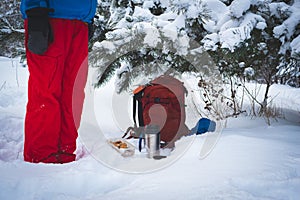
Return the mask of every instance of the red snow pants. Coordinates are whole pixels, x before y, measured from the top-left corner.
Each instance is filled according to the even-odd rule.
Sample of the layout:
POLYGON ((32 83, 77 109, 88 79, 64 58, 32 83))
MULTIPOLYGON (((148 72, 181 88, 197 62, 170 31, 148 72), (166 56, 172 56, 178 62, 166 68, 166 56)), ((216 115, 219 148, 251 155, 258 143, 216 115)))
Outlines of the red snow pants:
POLYGON ((24 161, 36 163, 40 162, 49 163, 67 163, 75 160, 76 141, 78 133, 84 98, 84 88, 87 80, 88 62, 88 27, 84 22, 77 20, 56 19, 52 18, 50 21, 54 36, 54 41, 49 46, 48 50, 42 55, 38 55, 30 52, 27 47, 27 41, 28 37, 27 30, 27 22, 25 19, 25 39, 26 53, 29 72, 28 93, 28 99, 25 120, 24 161))

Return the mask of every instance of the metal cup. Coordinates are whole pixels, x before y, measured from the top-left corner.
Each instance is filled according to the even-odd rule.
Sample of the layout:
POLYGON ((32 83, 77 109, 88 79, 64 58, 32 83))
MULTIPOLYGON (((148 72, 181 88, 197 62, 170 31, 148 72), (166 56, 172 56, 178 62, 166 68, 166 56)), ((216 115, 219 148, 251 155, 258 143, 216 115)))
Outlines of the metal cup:
POLYGON ((146 149, 148 154, 148 158, 153 158, 154 156, 158 156, 160 153, 160 130, 158 125, 147 125, 145 128, 145 137, 146 149))

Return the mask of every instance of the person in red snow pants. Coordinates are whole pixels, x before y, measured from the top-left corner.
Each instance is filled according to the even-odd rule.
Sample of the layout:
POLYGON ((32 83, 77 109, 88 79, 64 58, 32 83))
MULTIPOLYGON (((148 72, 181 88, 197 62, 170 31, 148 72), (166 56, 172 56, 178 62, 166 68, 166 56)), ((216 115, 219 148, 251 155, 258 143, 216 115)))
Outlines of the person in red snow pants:
MULTIPOLYGON (((46 52, 42 55, 34 54, 26 48, 27 61, 30 75, 28 86, 28 100, 25 122, 24 160, 29 162, 60 163, 67 163, 75 160, 76 140, 78 135, 77 130, 79 126, 84 98, 84 89, 86 82, 88 64, 87 60, 88 52, 88 28, 86 23, 78 20, 74 20, 51 18, 50 23, 53 31, 54 41, 49 46, 46 52)), ((27 21, 25 21, 25 29, 27 34, 27 21)), ((26 33, 25 44, 27 44, 28 36, 26 33)))
POLYGON ((25 42, 27 62, 29 71, 28 94, 28 100, 25 119, 24 160, 30 162, 37 163, 41 162, 48 163, 67 163, 75 160, 76 140, 78 136, 78 131, 83 106, 84 96, 84 90, 87 78, 88 64, 88 42, 91 24, 96 11, 97 4, 97 0, 21 0, 20 10, 25 21, 25 42))

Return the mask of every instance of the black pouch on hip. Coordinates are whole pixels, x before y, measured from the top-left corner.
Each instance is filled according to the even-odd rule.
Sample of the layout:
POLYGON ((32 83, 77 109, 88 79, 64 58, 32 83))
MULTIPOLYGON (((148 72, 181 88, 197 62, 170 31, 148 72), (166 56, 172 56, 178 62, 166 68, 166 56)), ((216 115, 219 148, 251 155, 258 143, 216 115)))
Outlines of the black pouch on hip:
POLYGON ((54 10, 49 8, 39 7, 35 8, 33 8, 26 11, 26 13, 28 20, 28 43, 27 45, 29 50, 33 53, 41 55, 41 54, 45 53, 48 48, 49 44, 53 42, 53 33, 49 22, 49 18, 48 13, 50 12, 54 12, 54 10))

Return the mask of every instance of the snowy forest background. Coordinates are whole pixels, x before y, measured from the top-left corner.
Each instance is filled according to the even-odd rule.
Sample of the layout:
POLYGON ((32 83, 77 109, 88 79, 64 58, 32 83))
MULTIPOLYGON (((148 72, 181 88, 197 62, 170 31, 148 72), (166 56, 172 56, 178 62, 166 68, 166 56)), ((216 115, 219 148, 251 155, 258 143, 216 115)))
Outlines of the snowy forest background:
MULTIPOLYGON (((243 95, 247 95, 253 105, 249 112, 253 115, 259 115, 270 117, 278 115, 278 109, 271 106, 272 99, 268 93, 272 84, 283 84, 300 88, 300 0, 101 0, 98 5, 96 17, 93 25, 95 33, 90 42, 90 61, 93 66, 99 68, 96 86, 100 86, 116 75, 117 92, 127 91, 132 89, 133 82, 155 74, 171 74, 179 76, 186 72, 193 74, 199 79, 198 86, 204 103, 203 108, 212 115, 221 118, 238 115, 245 111, 243 107, 243 97, 237 95, 237 91, 241 89, 243 95), (263 84, 263 98, 259 100, 257 92, 251 91, 244 85, 249 82, 263 84), (204 51, 208 53, 210 60, 205 64, 208 68, 202 68, 195 65, 203 65, 201 56, 204 51), (187 58, 191 56, 197 58, 198 53, 200 57, 200 63, 195 62, 191 63, 187 58), (220 85, 225 83, 229 90, 224 90, 220 85), (218 70, 220 78, 216 78, 214 70, 218 70), (222 105, 222 112, 217 105, 222 105)), ((19 10, 20 1, 12 0, 3 0, 0 6, 0 56, 12 57, 25 56, 23 41, 24 36, 23 23, 19 10)))
POLYGON ((23 21, 19 12, 20 0, 1 0, 0 7, 0 181, 0 199, 79 199, 123 200, 142 199, 181 199, 194 200, 203 199, 218 200, 222 199, 263 200, 270 199, 280 200, 284 199, 299 200, 300 178, 300 87, 300 0, 281 1, 261 0, 128 0, 120 1, 100 0, 94 24, 95 33, 90 42, 90 70, 93 80, 87 84, 85 104, 76 152, 76 161, 62 165, 24 162, 23 156, 24 138, 24 119, 26 111, 28 80, 29 75, 25 58, 23 21), (143 153, 138 151, 138 140, 129 140, 136 148, 134 157, 124 158, 107 143, 107 139, 120 138, 131 123, 132 90, 138 85, 161 74, 170 74, 183 81, 188 91, 186 99, 186 125, 190 128, 194 127, 200 117, 208 117, 217 121, 221 131, 210 132, 206 134, 183 137, 176 142, 176 147, 167 158, 159 160, 148 159, 146 149, 143 153), (94 88, 92 83, 100 87, 94 88))

